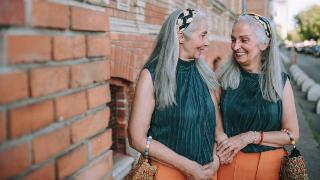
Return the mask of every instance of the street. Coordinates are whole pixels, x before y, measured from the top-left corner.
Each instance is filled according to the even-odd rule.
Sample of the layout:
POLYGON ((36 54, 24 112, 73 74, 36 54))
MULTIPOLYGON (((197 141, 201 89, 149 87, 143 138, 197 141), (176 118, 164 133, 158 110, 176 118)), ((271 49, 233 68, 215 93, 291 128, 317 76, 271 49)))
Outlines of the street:
MULTIPOLYGON (((320 84, 320 57, 316 57, 311 55, 299 53, 297 53, 297 65, 311 78, 319 84, 320 84)), ((290 57, 290 52, 287 50, 283 50, 288 57, 290 57)))

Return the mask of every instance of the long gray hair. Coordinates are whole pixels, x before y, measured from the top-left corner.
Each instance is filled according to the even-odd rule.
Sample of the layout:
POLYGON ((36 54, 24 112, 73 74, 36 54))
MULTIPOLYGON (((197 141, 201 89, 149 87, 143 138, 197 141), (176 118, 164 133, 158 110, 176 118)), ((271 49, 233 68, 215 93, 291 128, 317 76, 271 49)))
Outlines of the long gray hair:
MULTIPOLYGON (((176 91, 176 69, 178 61, 179 55, 179 43, 178 36, 176 30, 176 24, 178 17, 184 10, 179 9, 170 14, 164 23, 157 38, 153 51, 148 59, 147 64, 154 61, 157 61, 155 72, 155 77, 154 84, 156 100, 156 105, 159 110, 172 105, 176 105, 175 95, 176 91)), ((219 87, 218 81, 213 71, 207 64, 204 60, 200 59, 195 59, 196 66, 202 78, 208 87, 210 91, 219 87)), ((193 20, 187 28, 182 32, 187 39, 194 32, 198 29, 198 23, 204 23, 206 18, 205 14, 199 11, 193 18, 193 20)))
MULTIPOLYGON (((249 15, 240 15, 235 22, 234 25, 240 22, 248 23, 253 29, 255 33, 258 38, 260 43, 269 43, 269 47, 261 53, 261 61, 262 65, 260 78, 259 83, 263 98, 274 103, 283 97, 283 86, 281 74, 281 69, 282 69, 279 57, 279 51, 277 46, 277 42, 275 29, 273 24, 269 20, 271 27, 271 38, 269 39, 266 35, 265 31, 262 25, 256 19, 249 15)), ((240 81, 240 66, 235 60, 233 55, 217 72, 220 83, 223 89, 229 88, 234 89, 238 88, 240 81)))

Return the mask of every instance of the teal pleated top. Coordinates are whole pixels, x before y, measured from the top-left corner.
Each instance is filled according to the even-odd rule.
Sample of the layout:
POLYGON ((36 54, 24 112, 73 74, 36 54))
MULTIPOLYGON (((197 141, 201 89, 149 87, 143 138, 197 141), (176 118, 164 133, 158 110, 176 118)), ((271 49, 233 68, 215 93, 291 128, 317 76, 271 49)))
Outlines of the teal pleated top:
MULTIPOLYGON (((198 71, 194 60, 192 61, 184 61, 179 59, 177 64, 176 73, 176 83, 177 89, 175 94, 176 102, 178 104, 160 110, 156 107, 152 115, 150 126, 148 134, 177 153, 189 159, 197 162, 203 165, 213 161, 213 152, 215 128, 215 111, 213 102, 208 88, 198 71)), ((154 81, 155 75, 156 61, 145 64, 145 68, 149 70, 154 81)))
MULTIPOLYGON (((224 130, 226 134, 230 137, 249 131, 276 131, 281 130, 282 107, 282 103, 281 99, 276 102, 271 102, 264 99, 263 98, 259 83, 259 74, 254 73, 250 73, 246 71, 241 69, 241 73, 239 87, 233 90, 229 88, 229 89, 223 91, 221 95, 221 100, 220 105, 222 114, 224 130)), ((248 153, 255 152, 262 152, 277 149, 274 147, 257 145, 253 144, 249 144, 240 151, 248 153)), ((282 73, 283 86, 288 78, 288 74, 282 73)))

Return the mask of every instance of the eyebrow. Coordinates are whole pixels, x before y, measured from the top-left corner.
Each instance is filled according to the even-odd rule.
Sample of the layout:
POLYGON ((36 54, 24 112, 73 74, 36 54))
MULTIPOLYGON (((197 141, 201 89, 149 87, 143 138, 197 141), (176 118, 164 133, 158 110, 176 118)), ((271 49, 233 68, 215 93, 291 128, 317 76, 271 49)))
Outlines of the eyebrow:
MULTIPOLYGON (((239 37, 244 38, 249 38, 251 36, 249 35, 242 35, 239 37)), ((231 38, 235 38, 235 37, 231 35, 231 38)))
POLYGON ((209 32, 207 31, 203 31, 202 34, 207 34, 209 32))

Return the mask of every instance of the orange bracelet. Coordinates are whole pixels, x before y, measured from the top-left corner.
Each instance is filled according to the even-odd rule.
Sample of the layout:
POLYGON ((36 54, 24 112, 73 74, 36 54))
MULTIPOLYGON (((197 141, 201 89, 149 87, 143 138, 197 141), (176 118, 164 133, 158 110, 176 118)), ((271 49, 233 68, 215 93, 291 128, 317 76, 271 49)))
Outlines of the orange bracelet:
POLYGON ((263 131, 260 131, 260 140, 258 144, 258 145, 262 145, 261 144, 263 141, 264 135, 263 131))

